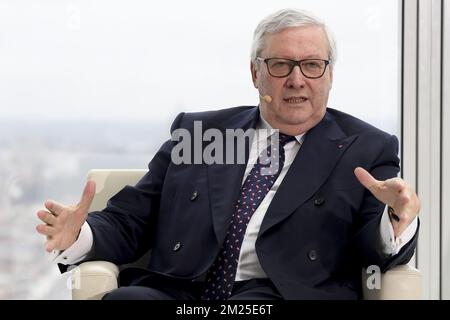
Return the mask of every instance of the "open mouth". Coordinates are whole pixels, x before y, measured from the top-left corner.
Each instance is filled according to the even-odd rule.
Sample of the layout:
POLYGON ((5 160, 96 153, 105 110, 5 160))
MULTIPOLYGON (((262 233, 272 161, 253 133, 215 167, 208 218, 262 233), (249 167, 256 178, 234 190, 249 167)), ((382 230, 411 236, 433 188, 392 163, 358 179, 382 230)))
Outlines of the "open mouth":
POLYGON ((288 98, 284 98, 283 100, 288 103, 293 103, 293 104, 306 102, 308 99, 305 97, 290 97, 288 98))

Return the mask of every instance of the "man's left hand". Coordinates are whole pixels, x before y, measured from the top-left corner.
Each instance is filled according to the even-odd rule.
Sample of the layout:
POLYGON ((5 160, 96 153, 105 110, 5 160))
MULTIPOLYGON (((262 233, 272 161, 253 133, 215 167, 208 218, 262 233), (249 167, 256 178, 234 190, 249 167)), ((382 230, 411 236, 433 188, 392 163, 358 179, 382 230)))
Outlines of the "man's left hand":
POLYGON ((376 180, 371 174, 361 167, 357 167, 354 172, 360 183, 366 188, 380 201, 392 208, 398 219, 394 219, 390 216, 394 231, 394 235, 397 237, 405 230, 418 214, 420 209, 420 202, 417 195, 411 187, 402 179, 397 177, 382 181, 376 180))

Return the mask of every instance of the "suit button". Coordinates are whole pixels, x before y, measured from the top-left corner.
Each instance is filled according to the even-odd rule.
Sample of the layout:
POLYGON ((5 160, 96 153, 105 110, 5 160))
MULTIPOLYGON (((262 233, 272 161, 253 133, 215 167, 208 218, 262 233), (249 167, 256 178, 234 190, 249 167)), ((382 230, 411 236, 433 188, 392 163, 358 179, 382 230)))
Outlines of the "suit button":
POLYGON ((177 243, 176 243, 173 249, 174 252, 175 250, 175 252, 180 250, 181 246, 181 243, 179 242, 177 243))
POLYGON ((325 198, 323 197, 319 197, 314 200, 314 205, 319 206, 320 206, 325 202, 325 198))
POLYGON ((317 254, 315 250, 310 250, 308 253, 308 257, 310 261, 314 261, 317 260, 317 254))
POLYGON ((190 200, 193 201, 197 198, 199 194, 198 191, 194 191, 191 195, 190 200))

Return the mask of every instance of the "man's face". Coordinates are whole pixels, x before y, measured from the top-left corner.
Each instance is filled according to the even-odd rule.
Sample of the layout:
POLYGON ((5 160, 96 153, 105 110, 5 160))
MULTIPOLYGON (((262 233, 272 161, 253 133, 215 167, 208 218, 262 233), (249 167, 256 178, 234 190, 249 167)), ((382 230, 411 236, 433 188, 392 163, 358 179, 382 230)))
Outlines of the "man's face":
MULTIPOLYGON (((308 79, 301 72, 298 66, 294 67, 290 75, 284 78, 272 77, 268 72, 266 64, 260 60, 258 68, 253 61, 251 67, 253 82, 262 96, 270 95, 273 100, 269 103, 260 98, 261 110, 264 117, 272 127, 277 128, 289 134, 299 134, 308 130, 319 122, 324 116, 332 83, 332 71, 328 65, 323 76, 317 79, 308 79)), ((293 60, 312 59, 321 59, 328 60, 328 44, 326 36, 322 28, 317 26, 286 28, 278 33, 266 35, 265 46, 260 55, 261 58, 284 58, 293 60)))

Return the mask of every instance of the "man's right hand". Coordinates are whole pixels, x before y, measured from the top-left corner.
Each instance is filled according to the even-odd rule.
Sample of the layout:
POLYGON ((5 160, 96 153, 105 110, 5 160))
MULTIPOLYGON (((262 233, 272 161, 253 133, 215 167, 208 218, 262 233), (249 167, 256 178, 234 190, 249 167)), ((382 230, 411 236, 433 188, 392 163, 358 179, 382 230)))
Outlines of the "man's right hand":
POLYGON ((45 245, 46 251, 50 252, 54 250, 64 250, 70 247, 77 239, 82 226, 87 217, 88 211, 95 194, 95 181, 88 181, 84 189, 80 202, 76 205, 70 206, 66 206, 50 200, 46 201, 44 205, 48 211, 44 210, 37 211, 37 217, 45 223, 37 225, 36 230, 47 237, 47 240, 45 245))

